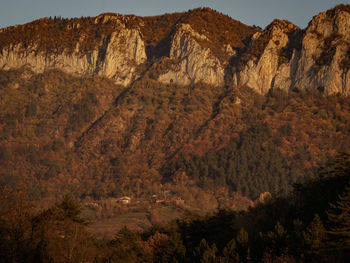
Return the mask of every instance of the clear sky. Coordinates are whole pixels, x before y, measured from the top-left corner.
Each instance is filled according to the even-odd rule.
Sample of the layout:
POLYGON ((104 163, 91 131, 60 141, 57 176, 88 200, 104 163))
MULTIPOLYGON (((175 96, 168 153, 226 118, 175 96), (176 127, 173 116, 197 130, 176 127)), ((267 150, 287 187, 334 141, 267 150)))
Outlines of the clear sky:
POLYGON ((263 28, 267 25, 275 18, 284 19, 288 20, 304 29, 313 16, 320 12, 331 8, 340 3, 349 4, 350 0, 336 1, 338 0, 0 0, 0 28, 13 25, 26 23, 42 17, 55 16, 69 17, 94 16, 107 12, 114 12, 122 14, 133 14, 141 16, 148 16, 166 13, 178 12, 199 7, 209 7, 230 16, 235 19, 249 25, 256 25, 263 28))

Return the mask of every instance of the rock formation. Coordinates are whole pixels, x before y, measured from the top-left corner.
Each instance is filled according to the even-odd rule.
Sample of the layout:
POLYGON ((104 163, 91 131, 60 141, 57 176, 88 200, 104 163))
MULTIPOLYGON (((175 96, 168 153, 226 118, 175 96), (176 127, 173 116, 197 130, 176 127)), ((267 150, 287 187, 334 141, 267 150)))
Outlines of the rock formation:
MULTIPOLYGON (((281 63, 281 58, 283 49, 287 48, 290 41, 289 36, 299 30, 296 26, 287 21, 275 20, 262 32, 258 32, 253 35, 250 45, 247 49, 246 53, 257 52, 250 49, 259 49, 259 46, 263 46, 263 51, 256 50, 262 54, 249 60, 233 74, 233 85, 247 86, 258 91, 260 93, 265 94, 272 88, 276 87, 287 90, 290 88, 292 80, 291 71, 293 66, 294 56, 286 63, 281 63)), ((246 56, 248 54, 242 54, 246 56)))
POLYGON ((349 95, 350 93, 350 79, 349 64, 344 60, 349 59, 350 39, 350 15, 349 10, 344 10, 340 8, 336 8, 333 10, 323 12, 313 18, 306 30, 302 42, 302 49, 298 61, 297 69, 294 76, 295 87, 302 87, 306 88, 311 87, 324 89, 329 94, 339 93, 349 95))
POLYGON ((7 47, 2 49, 0 55, 0 67, 4 69, 19 68, 23 66, 29 66, 34 72, 39 73, 51 68, 57 68, 68 73, 81 75, 84 74, 96 74, 113 79, 117 84, 128 85, 138 76, 135 70, 138 65, 146 61, 145 45, 138 30, 125 28, 122 24, 122 27, 117 31, 105 36, 95 48, 84 54, 81 53, 80 46, 81 42, 84 41, 84 35, 82 35, 80 41, 77 43, 73 52, 66 50, 61 53, 50 53, 43 50, 39 50, 35 42, 32 46, 25 47, 20 43, 14 45, 10 43, 7 47))
MULTIPOLYGON (((245 43, 245 47, 231 47, 229 43, 221 44, 215 43, 204 34, 206 28, 197 32, 190 23, 179 21, 173 27, 168 39, 169 52, 165 55, 170 63, 167 68, 156 74, 155 78, 162 83, 174 83, 180 85, 187 85, 200 82, 217 86, 247 86, 262 94, 266 94, 271 89, 279 88, 288 91, 295 89, 317 89, 328 94, 340 93, 348 95, 350 91, 350 75, 349 71, 350 59, 350 10, 349 5, 340 5, 328 11, 323 12, 313 18, 305 30, 300 29, 288 21, 280 20, 275 20, 263 31, 255 31, 245 43), (225 58, 220 57, 213 51, 213 47, 223 51, 225 58)), ((147 58, 147 40, 142 33, 143 18, 124 16, 113 14, 106 14, 94 18, 95 34, 100 35, 94 48, 82 51, 81 44, 87 41, 84 31, 80 31, 79 40, 75 44, 74 51, 64 48, 62 52, 50 52, 38 48, 41 40, 33 40, 30 44, 19 41, 14 43, 10 41, 1 44, 0 63, 0 68, 5 69, 18 68, 28 64, 34 72, 41 72, 50 68, 56 68, 72 74, 94 74, 113 79, 116 83, 127 86, 137 78, 142 77, 142 72, 147 68, 139 65, 156 65, 159 61, 153 58, 147 58), (101 27, 106 25, 113 29, 107 33, 102 33, 101 27)), ((79 23, 65 29, 80 28, 79 23)), ((9 29, 2 29, 0 33, 0 37, 9 29)), ((19 31, 24 29, 12 27, 11 30, 19 31)))
POLYGON ((200 34, 192 29, 190 25, 186 24, 181 24, 178 29, 172 40, 170 54, 170 58, 178 61, 175 66, 166 73, 160 76, 158 81, 168 83, 173 82, 182 85, 187 85, 192 83, 203 82, 211 85, 222 86, 224 83, 224 70, 218 58, 213 55, 210 49, 202 46, 198 43, 198 40, 208 40, 205 36, 200 34))
POLYGON ((243 68, 235 72, 233 78, 233 85, 244 85, 256 90, 263 94, 267 93, 271 88, 278 88, 289 91, 295 88, 300 89, 317 89, 325 92, 328 94, 333 94, 337 93, 349 95, 350 91, 349 75, 350 21, 350 14, 348 8, 336 7, 335 9, 323 12, 313 18, 304 32, 298 29, 293 25, 285 21, 275 21, 270 25, 261 33, 256 33, 252 38, 250 45, 254 45, 258 41, 262 41, 261 38, 269 38, 268 42, 260 56, 247 61, 243 68), (301 36, 300 40, 297 39, 301 36))

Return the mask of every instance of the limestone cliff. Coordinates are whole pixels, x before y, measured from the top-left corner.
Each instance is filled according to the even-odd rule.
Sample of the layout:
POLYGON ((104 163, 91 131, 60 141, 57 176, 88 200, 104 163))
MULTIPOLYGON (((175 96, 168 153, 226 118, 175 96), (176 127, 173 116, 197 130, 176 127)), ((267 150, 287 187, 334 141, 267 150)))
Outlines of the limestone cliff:
POLYGON ((281 52, 289 45, 290 37, 294 33, 299 30, 295 25, 287 21, 275 20, 262 32, 258 32, 253 35, 250 45, 247 50, 243 55, 247 56, 251 53, 258 52, 257 56, 253 56, 236 71, 233 76, 233 85, 237 86, 238 85, 247 86, 263 94, 267 93, 272 88, 277 87, 288 90, 291 84, 291 70, 293 63, 294 57, 287 63, 281 63, 281 52))
POLYGON ((224 83, 224 69, 219 60, 212 54, 211 50, 200 45, 198 41, 202 40, 209 41, 206 37, 193 30, 189 24, 181 24, 171 42, 170 58, 177 61, 176 66, 172 68, 166 73, 160 76, 158 81, 168 83, 173 82, 182 85, 187 85, 193 83, 202 82, 217 86, 222 86, 224 83))
POLYGON ((323 88, 328 94, 340 93, 350 95, 350 79, 349 64, 345 61, 349 59, 350 39, 350 14, 349 9, 335 8, 335 9, 323 12, 313 18, 306 30, 302 42, 302 49, 299 58, 296 72, 294 76, 294 86, 299 88, 306 87, 323 88))
MULTIPOLYGON (((270 89, 277 88, 289 91, 295 88, 300 89, 317 89, 323 91, 327 94, 339 93, 348 95, 350 92, 349 53, 350 45, 350 14, 348 8, 340 6, 331 10, 321 13, 313 18, 304 32, 298 29, 293 25, 285 21, 275 21, 270 25, 263 32, 255 34, 252 38, 250 46, 258 46, 257 42, 265 42, 265 46, 258 56, 254 56, 246 62, 233 73, 233 85, 247 86, 263 94, 267 93, 270 89)), ((252 50, 248 47, 242 57, 246 57, 252 50)))
MULTIPOLYGON (((145 45, 138 30, 126 28, 123 23, 119 23, 117 29, 110 34, 104 35, 94 48, 84 53, 81 52, 81 46, 84 41, 86 36, 82 33, 73 50, 65 47, 62 53, 52 52, 48 52, 38 48, 39 43, 35 41, 29 46, 25 46, 21 43, 13 44, 11 43, 0 51, 0 68, 4 69, 19 68, 23 66, 28 66, 35 72, 40 72, 52 68, 57 68, 68 73, 81 75, 86 74, 96 74, 112 78, 117 84, 128 85, 138 76, 135 70, 138 65, 146 61, 145 45)), ((95 18, 95 23, 106 23, 106 16, 95 18)))
POLYGON ((180 85, 187 85, 200 82, 216 86, 228 85, 232 87, 247 86, 262 94, 266 94, 271 89, 279 88, 288 91, 295 89, 317 89, 328 94, 350 94, 350 5, 340 5, 314 17, 304 31, 287 21, 275 20, 264 31, 235 22, 228 23, 233 20, 208 9, 199 9, 167 17, 146 18, 113 14, 104 14, 94 18, 83 18, 72 21, 43 19, 25 26, 12 27, 0 30, 0 68, 5 69, 18 68, 28 64, 34 72, 41 72, 50 68, 57 68, 69 73, 81 75, 86 74, 98 75, 113 79, 116 83, 127 86, 148 71, 148 75, 162 83, 174 83, 180 85), (51 32, 53 28, 61 34, 57 37, 51 32), (158 71, 150 72, 158 66, 158 71))

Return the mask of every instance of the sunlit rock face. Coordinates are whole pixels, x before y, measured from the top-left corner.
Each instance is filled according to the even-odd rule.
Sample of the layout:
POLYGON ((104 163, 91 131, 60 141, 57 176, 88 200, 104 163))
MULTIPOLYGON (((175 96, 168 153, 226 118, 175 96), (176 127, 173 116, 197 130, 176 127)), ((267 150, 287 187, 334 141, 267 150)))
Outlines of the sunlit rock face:
POLYGON ((350 89, 349 59, 350 37, 350 16, 349 12, 340 8, 321 13, 313 18, 306 29, 303 32, 287 21, 275 21, 262 32, 261 31, 252 36, 251 45, 263 38, 269 38, 268 42, 261 54, 260 57, 251 59, 239 70, 233 74, 233 85, 245 85, 265 95, 270 89, 277 88, 289 91, 294 88, 301 89, 316 89, 324 91, 327 94, 333 94, 337 93, 349 95, 350 89), (297 41, 300 37, 300 43, 292 43, 292 41, 297 41), (290 54, 290 57, 284 57, 284 54, 290 54))
POLYGON ((267 42, 259 57, 254 57, 245 64, 241 69, 234 73, 233 80, 233 85, 238 85, 247 86, 263 94, 267 93, 272 88, 277 87, 281 89, 287 90, 291 87, 292 79, 291 72, 295 63, 295 53, 289 61, 281 61, 281 54, 285 48, 288 48, 290 35, 299 30, 295 25, 287 21, 275 20, 262 32, 258 32, 252 36, 251 45, 255 45, 255 42, 267 42))
POLYGON ((313 18, 306 30, 302 42, 302 48, 299 57, 296 72, 294 76, 295 87, 316 88, 323 88, 327 94, 341 93, 349 95, 350 87, 349 63, 349 59, 350 37, 350 13, 340 9, 336 9, 331 12, 329 11, 323 12, 313 18))
MULTIPOLYGON (((142 32, 143 18, 113 14, 99 15, 87 27, 92 26, 99 36, 90 50, 85 48, 87 36, 82 29, 76 39, 58 52, 51 52, 39 48, 42 40, 32 39, 30 44, 19 41, 12 43, 10 38, 8 43, 1 42, 0 69, 10 69, 28 66, 35 72, 42 72, 51 68, 56 68, 71 74, 82 75, 98 75, 112 79, 115 83, 127 86, 145 74, 150 69, 166 59, 167 63, 153 78, 164 84, 188 85, 200 82, 215 86, 246 86, 264 95, 272 89, 280 89, 288 91, 295 89, 317 89, 327 94, 350 94, 350 20, 349 5, 341 5, 330 10, 320 13, 311 20, 307 28, 302 30, 286 20, 274 20, 265 30, 257 31, 244 40, 244 47, 231 47, 229 43, 211 42, 204 28, 198 32, 189 24, 181 21, 174 25, 169 36, 167 54, 158 54, 157 59, 147 58, 146 49, 147 40, 142 32), (106 33, 98 28, 108 25, 111 30, 106 33), (216 50, 222 50, 224 55, 218 56, 216 50)), ((81 27, 79 18, 76 23, 63 30, 73 30, 81 27)), ((4 32, 9 29, 0 29, 0 38, 4 32)), ((23 30, 16 26, 10 30, 23 30)))
POLYGON ((224 70, 218 58, 213 55, 210 49, 202 46, 197 41, 207 37, 196 32, 187 24, 181 24, 178 29, 172 40, 170 54, 170 58, 178 61, 175 67, 170 69, 169 71, 159 77, 159 81, 167 83, 173 82, 177 84, 184 85, 200 82, 217 86, 222 86, 224 83, 224 70))
POLYGON ((128 85, 138 76, 135 70, 137 66, 147 60, 144 43, 138 30, 134 29, 128 29, 124 27, 117 31, 105 36, 97 46, 92 50, 86 53, 82 53, 80 49, 80 44, 84 39, 83 35, 73 51, 69 50, 58 53, 50 53, 43 50, 39 51, 35 42, 30 46, 24 48, 21 43, 3 48, 0 54, 0 67, 4 69, 19 68, 23 66, 29 66, 35 72, 40 73, 51 68, 56 68, 68 73, 80 75, 89 74, 96 74, 113 79, 117 84, 128 85))

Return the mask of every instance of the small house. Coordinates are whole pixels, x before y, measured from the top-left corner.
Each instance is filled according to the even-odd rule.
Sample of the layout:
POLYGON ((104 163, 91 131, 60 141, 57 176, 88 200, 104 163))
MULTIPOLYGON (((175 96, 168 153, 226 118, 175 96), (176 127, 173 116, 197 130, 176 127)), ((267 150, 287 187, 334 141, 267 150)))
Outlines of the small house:
POLYGON ((122 196, 124 197, 119 198, 118 202, 122 204, 129 204, 131 202, 131 198, 127 196, 122 196))
POLYGON ((161 203, 165 203, 166 200, 162 198, 156 198, 152 199, 152 202, 157 204, 161 203))

